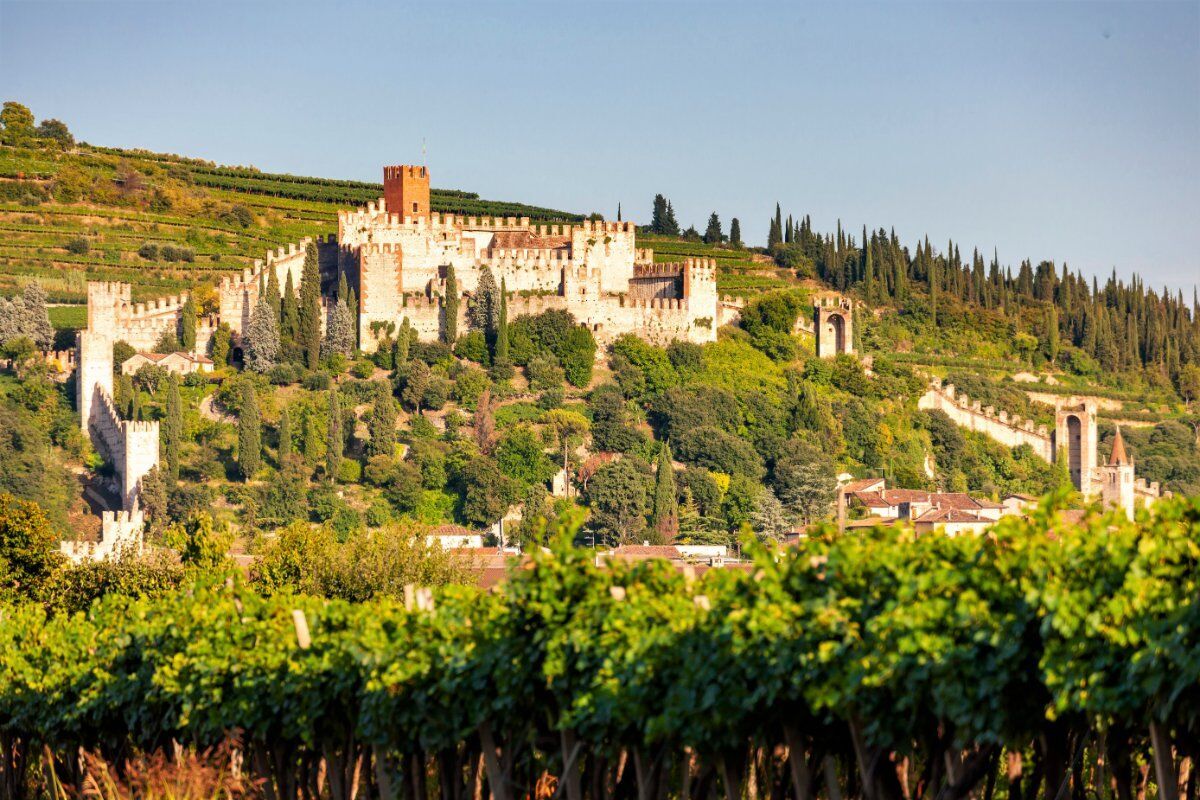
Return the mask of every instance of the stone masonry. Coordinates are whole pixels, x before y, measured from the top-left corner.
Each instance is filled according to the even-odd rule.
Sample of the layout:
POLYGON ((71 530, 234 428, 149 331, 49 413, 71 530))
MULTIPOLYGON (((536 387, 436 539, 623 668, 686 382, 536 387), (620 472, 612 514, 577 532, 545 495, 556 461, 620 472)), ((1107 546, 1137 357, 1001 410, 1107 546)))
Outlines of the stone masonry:
MULTIPOLYGON (((502 279, 509 293, 509 318, 553 308, 567 310, 603 344, 630 332, 662 345, 674 340, 714 342, 718 326, 736 317, 736 305, 718 301, 715 262, 707 259, 690 259, 674 264, 656 264, 651 250, 636 247, 636 227, 630 222, 586 221, 578 224, 533 225, 528 218, 463 217, 429 210, 429 172, 425 167, 393 166, 384 169, 384 198, 361 209, 339 212, 339 269, 358 278, 360 347, 371 352, 377 345, 372 328, 374 323, 399 325, 406 317, 422 339, 435 339, 444 327, 446 278, 452 266, 461 295, 468 296, 476 289, 482 269, 489 268, 498 284, 502 279)), ((459 302, 460 314, 465 314, 466 302, 459 302)))

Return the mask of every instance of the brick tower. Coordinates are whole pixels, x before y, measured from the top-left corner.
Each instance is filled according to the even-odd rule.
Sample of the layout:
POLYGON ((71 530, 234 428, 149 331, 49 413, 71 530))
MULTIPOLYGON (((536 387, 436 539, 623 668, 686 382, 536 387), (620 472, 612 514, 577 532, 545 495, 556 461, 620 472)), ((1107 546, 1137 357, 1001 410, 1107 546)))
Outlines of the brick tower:
POLYGON ((396 214, 402 219, 406 217, 417 218, 428 218, 430 213, 430 186, 428 169, 423 166, 398 165, 384 167, 384 197, 387 214, 396 214))

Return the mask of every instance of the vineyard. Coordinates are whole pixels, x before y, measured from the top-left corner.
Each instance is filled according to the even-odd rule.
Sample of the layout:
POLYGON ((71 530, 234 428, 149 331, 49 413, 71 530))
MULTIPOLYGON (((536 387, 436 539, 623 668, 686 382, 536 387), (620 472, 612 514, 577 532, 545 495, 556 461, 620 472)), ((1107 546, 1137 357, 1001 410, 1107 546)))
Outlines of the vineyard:
MULTIPOLYGON (((240 272, 268 250, 311 236, 337 232, 337 210, 366 204, 382 196, 382 184, 267 173, 248 167, 221 167, 204 161, 142 151, 81 145, 72 152, 0 145, 0 294, 15 294, 26 281, 39 279, 53 302, 82 303, 88 279, 132 282, 136 301, 177 293, 197 283, 214 283, 222 275, 240 272), (148 245, 186 250, 191 259, 171 261, 156 255, 147 258, 148 245)), ((483 216, 525 216, 540 222, 582 220, 578 214, 519 203, 482 199, 477 193, 448 189, 432 189, 431 205, 438 212, 483 216)))
POLYGON ((109 596, 83 614, 51 616, 32 604, 0 607, 0 712, 6 799, 94 786, 96 759, 117 764, 135 754, 224 747, 270 798, 481 798, 651 798, 936 800, 1195 797, 1200 715, 1200 500, 1175 500, 1135 523, 1097 515, 1069 525, 1048 505, 1028 520, 1007 517, 984 537, 923 536, 889 528, 841 537, 829 529, 785 550, 753 549, 749 570, 677 571, 664 561, 595 566, 593 553, 561 544, 537 553, 496 592, 457 586, 360 604, 286 595, 260 597, 237 580, 212 575, 185 591, 146 600, 109 596))

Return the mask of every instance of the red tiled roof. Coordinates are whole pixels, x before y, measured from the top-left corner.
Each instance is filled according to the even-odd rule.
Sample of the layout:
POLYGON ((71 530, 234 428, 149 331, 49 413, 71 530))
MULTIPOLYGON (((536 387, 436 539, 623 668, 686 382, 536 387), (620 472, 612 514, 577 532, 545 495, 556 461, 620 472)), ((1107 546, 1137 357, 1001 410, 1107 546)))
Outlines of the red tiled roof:
POLYGON ((853 498, 865 505, 871 507, 889 507, 893 504, 884 499, 879 492, 864 492, 860 491, 853 493, 853 498))
POLYGON ((842 491, 847 494, 852 493, 868 491, 871 487, 884 483, 884 479, 880 478, 868 478, 848 482, 842 487, 842 491))
POLYGON ((428 534, 434 536, 470 536, 479 535, 478 532, 462 526, 454 524, 443 524, 430 529, 428 534))
POLYGON ((682 558, 680 551, 673 545, 622 545, 611 552, 615 557, 642 558, 658 558, 675 559, 682 558))
POLYGON ((992 522, 974 513, 954 508, 932 509, 915 519, 915 522, 941 522, 945 523, 964 522, 992 522))

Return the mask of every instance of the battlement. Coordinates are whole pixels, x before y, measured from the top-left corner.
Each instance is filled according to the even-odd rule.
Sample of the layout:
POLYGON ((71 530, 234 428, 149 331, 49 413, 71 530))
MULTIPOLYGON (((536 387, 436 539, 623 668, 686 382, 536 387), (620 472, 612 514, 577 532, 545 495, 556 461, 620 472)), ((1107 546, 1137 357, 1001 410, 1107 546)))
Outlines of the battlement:
POLYGON ((816 306, 822 308, 843 310, 848 311, 852 310, 852 303, 849 297, 841 295, 826 295, 817 298, 814 302, 816 306))
POLYGON ((661 311, 678 311, 682 312, 688 309, 687 299, 677 298, 654 298, 646 299, 634 298, 623 295, 619 295, 619 303, 622 308, 643 309, 661 311))
POLYGON ((401 165, 384 166, 384 177, 385 181, 392 180, 399 180, 406 177, 411 179, 415 178, 428 179, 429 176, 427 167, 423 166, 401 165))
POLYGON ((129 550, 140 553, 143 545, 143 534, 145 523, 144 512, 136 505, 129 510, 103 511, 101 515, 100 540, 96 542, 80 541, 65 541, 60 543, 60 552, 73 563, 85 560, 102 560, 129 550))
MULTIPOLYGON (((1016 414, 1010 415, 1004 409, 997 412, 993 406, 983 406, 981 401, 972 401, 967 395, 958 393, 954 384, 946 384, 939 389, 945 397, 953 402, 960 408, 996 421, 1015 429, 1034 434, 1049 441, 1049 432, 1047 426, 1043 424, 1036 424, 1033 420, 1025 419, 1016 414)), ((940 386, 940 380, 935 378, 936 384, 940 386)))
POLYGON ((676 277, 681 276, 684 268, 682 264, 674 263, 651 263, 649 264, 635 264, 634 269, 634 277, 676 277))

